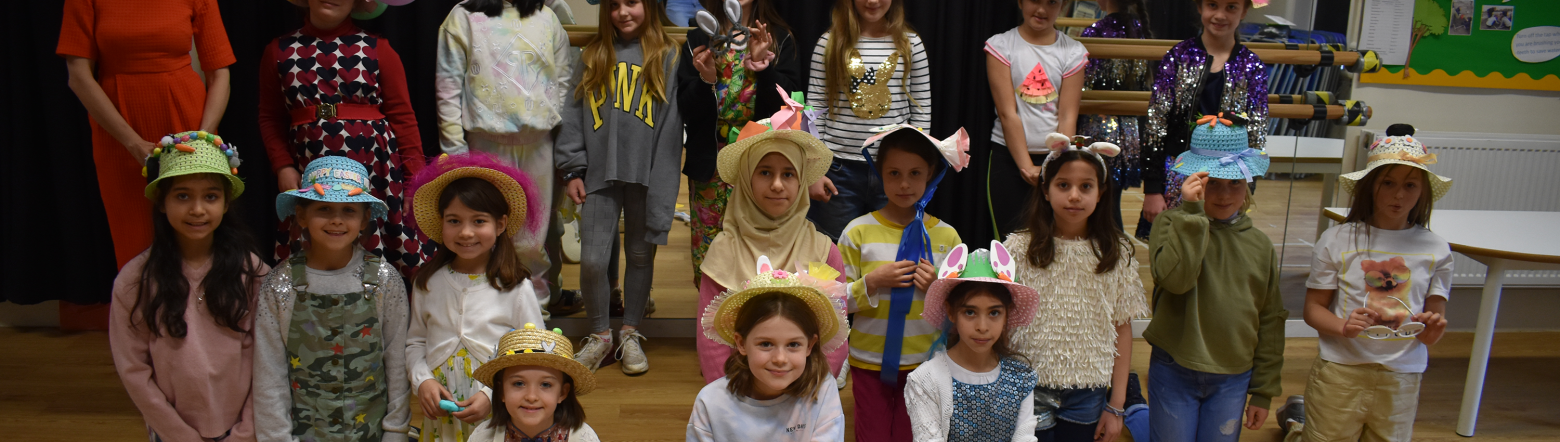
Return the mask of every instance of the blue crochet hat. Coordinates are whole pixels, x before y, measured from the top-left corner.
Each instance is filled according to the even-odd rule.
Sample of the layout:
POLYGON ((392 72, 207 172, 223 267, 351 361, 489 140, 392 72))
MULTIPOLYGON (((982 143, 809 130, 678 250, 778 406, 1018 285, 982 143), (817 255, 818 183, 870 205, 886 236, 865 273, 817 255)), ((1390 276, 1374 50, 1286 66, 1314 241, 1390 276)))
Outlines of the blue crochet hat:
POLYGON ((1192 131, 1190 149, 1177 157, 1172 170, 1185 175, 1206 171, 1213 178, 1251 181, 1254 177, 1265 175, 1270 165, 1270 159, 1264 151, 1249 146, 1247 131, 1243 124, 1237 124, 1222 114, 1208 115, 1197 121, 1192 131))
POLYGON ((302 187, 296 190, 284 192, 277 197, 276 206, 279 219, 285 219, 293 214, 298 198, 327 202, 353 202, 370 203, 372 217, 376 219, 384 219, 388 210, 387 204, 369 193, 369 175, 365 167, 360 163, 344 156, 326 156, 315 159, 308 164, 302 176, 302 187))

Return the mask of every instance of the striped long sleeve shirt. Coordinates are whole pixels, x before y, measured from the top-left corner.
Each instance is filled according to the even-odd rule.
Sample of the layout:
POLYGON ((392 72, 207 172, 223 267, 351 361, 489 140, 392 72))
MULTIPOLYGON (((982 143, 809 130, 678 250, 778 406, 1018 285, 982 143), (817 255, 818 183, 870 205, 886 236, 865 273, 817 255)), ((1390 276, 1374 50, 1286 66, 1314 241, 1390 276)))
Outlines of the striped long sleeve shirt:
POLYGON ((864 162, 861 152, 863 142, 873 134, 871 128, 898 123, 906 123, 930 129, 932 110, 929 66, 923 44, 918 34, 908 34, 911 54, 900 54, 895 63, 892 75, 885 78, 876 71, 896 49, 892 37, 873 38, 861 37, 855 45, 866 71, 865 78, 852 78, 851 89, 867 88, 872 80, 886 83, 889 94, 889 108, 881 117, 873 119, 859 118, 851 109, 851 90, 843 91, 836 97, 825 97, 825 56, 830 36, 827 32, 817 42, 812 56, 807 95, 807 104, 823 112, 816 122, 821 140, 834 152, 835 158, 864 162), (904 86, 905 69, 909 69, 908 95, 904 86))

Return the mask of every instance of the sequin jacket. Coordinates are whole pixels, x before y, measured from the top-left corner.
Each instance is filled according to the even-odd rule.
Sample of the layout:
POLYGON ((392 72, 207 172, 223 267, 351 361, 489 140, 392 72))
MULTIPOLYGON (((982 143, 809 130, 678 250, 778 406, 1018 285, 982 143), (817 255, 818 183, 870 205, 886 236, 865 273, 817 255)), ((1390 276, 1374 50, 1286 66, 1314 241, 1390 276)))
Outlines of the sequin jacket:
MULTIPOLYGON (((1203 80, 1212 58, 1197 36, 1178 43, 1162 59, 1154 81, 1153 92, 1148 109, 1147 127, 1143 134, 1146 152, 1143 166, 1144 194, 1162 194, 1165 188, 1165 159, 1188 150, 1191 124, 1195 116, 1195 104, 1203 86, 1203 80)), ((1263 62, 1252 52, 1238 41, 1224 67, 1225 79, 1221 108, 1227 111, 1246 114, 1248 135, 1251 148, 1264 148, 1268 126, 1268 77, 1263 62)))
MULTIPOLYGON (((1082 115, 1078 119, 1077 134, 1113 142, 1123 149, 1121 154, 1107 160, 1118 185, 1124 187, 1135 187, 1141 184, 1142 161, 1144 157, 1141 129, 1144 122, 1144 116, 1082 115)), ((1159 65, 1158 61, 1117 59, 1091 59, 1085 71, 1085 90, 1132 91, 1151 91, 1155 71, 1159 65)), ((1119 12, 1106 16, 1083 30, 1080 37, 1127 39, 1144 39, 1151 37, 1145 24, 1130 13, 1119 12)))

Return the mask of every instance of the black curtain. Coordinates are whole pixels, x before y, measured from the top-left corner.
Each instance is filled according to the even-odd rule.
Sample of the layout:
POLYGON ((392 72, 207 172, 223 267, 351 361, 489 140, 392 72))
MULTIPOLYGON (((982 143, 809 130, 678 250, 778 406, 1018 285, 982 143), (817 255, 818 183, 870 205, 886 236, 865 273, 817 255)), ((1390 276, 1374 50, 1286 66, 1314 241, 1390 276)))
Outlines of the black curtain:
MULTIPOLYGON (((1200 17, 1194 0, 1144 0, 1150 17, 1149 24, 1155 38, 1162 39, 1183 40, 1197 36, 1200 31, 1200 17)), ((1248 14, 1248 18, 1257 13, 1254 9, 1248 14)))

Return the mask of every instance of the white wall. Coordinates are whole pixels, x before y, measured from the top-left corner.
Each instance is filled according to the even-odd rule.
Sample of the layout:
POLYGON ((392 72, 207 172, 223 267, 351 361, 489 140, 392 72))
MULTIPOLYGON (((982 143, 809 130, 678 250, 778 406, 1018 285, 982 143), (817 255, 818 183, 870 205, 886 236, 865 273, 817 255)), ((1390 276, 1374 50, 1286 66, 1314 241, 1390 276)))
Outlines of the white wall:
POLYGON ((595 26, 599 24, 599 7, 596 5, 591 5, 585 0, 566 0, 572 11, 575 19, 578 25, 595 26))

